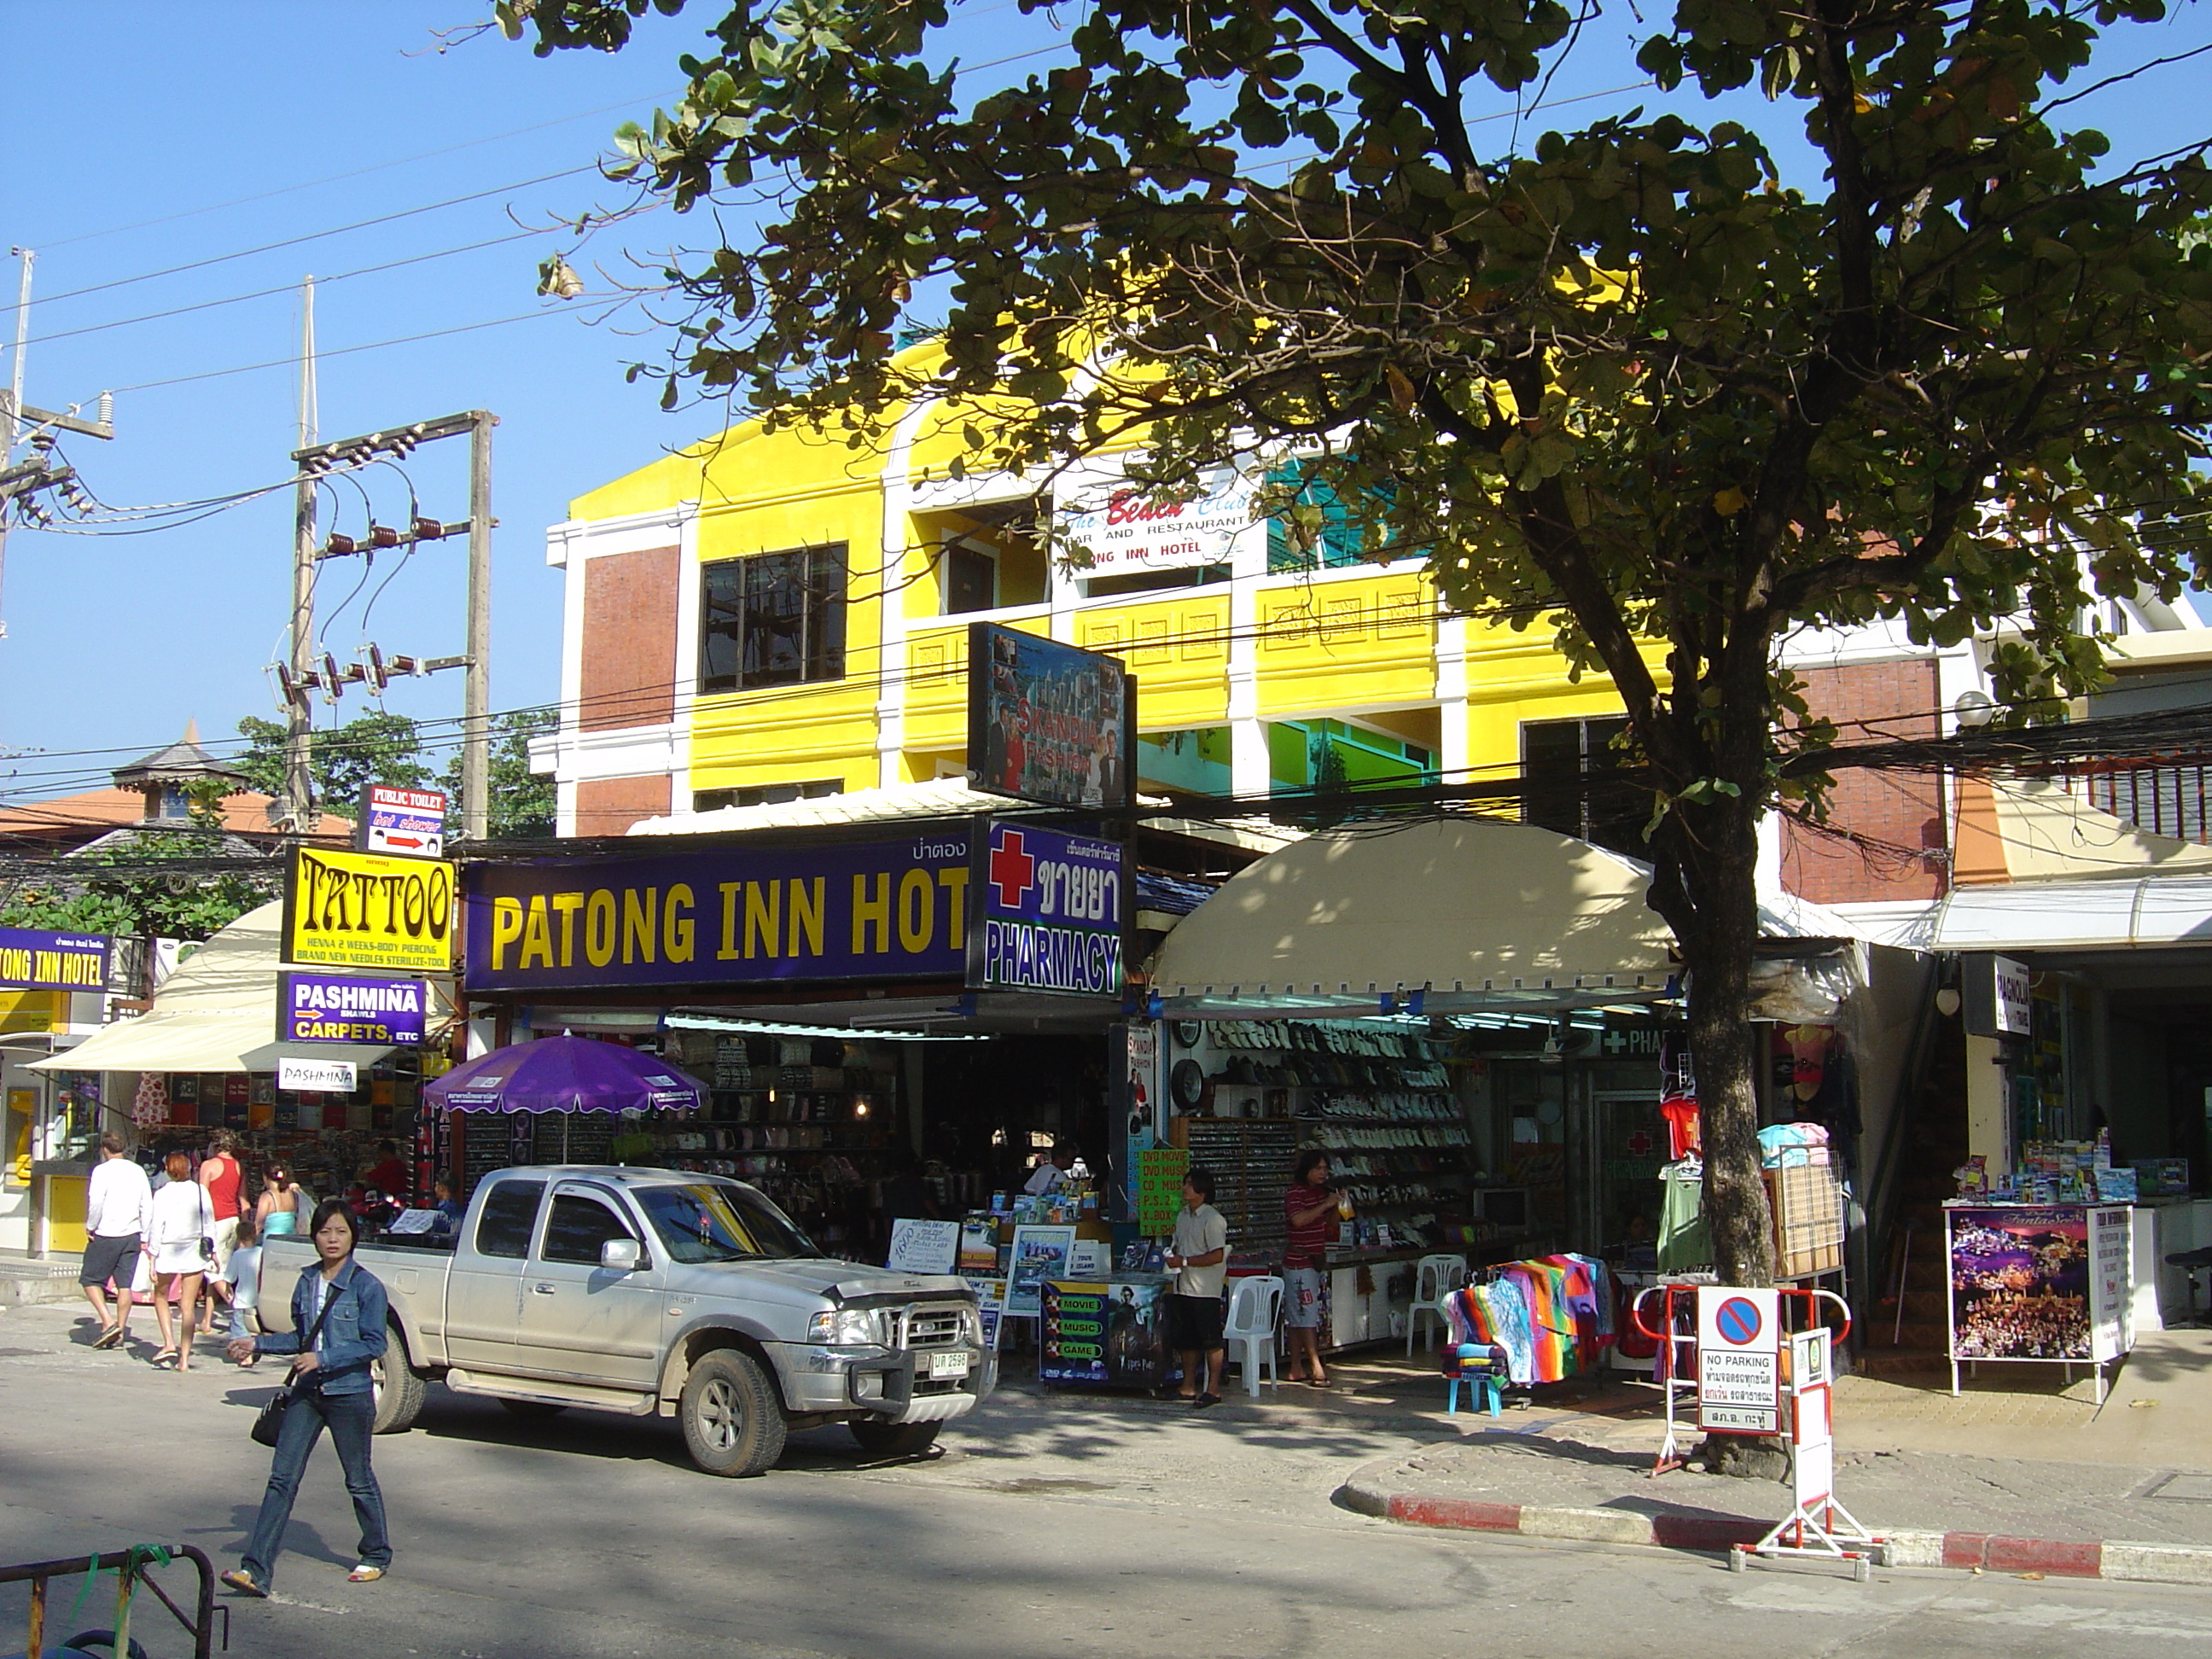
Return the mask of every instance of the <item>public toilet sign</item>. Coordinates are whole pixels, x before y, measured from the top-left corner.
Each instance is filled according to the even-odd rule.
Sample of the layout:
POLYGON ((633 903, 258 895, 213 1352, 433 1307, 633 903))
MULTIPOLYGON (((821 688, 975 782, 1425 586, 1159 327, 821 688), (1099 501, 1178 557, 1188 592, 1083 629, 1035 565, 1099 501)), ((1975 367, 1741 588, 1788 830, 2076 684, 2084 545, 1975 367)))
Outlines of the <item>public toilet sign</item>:
POLYGON ((1703 1285, 1698 1286, 1698 1419, 1700 1428, 1710 1431, 1773 1435, 1781 1432, 1778 1297, 1775 1290, 1703 1285))
POLYGON ((365 853, 434 859, 443 857, 447 798, 443 793, 371 784, 363 787, 356 822, 356 850, 365 853))

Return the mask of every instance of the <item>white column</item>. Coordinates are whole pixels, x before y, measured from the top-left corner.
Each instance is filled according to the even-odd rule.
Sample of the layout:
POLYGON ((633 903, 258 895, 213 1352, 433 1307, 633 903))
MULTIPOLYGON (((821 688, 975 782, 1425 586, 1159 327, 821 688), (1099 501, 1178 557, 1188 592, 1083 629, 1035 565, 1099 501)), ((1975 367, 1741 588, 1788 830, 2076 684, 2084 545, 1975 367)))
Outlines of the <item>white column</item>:
POLYGON ((919 399, 904 412, 894 430, 882 477, 883 511, 878 574, 878 696, 874 710, 878 787, 893 787, 902 781, 908 662, 905 605, 908 581, 918 574, 921 554, 909 549, 913 495, 911 452, 915 438, 936 399, 919 399))
MULTIPOLYGON (((1445 781, 1462 781, 1471 763, 1470 724, 1468 703, 1467 623, 1463 617, 1455 614, 1439 617, 1437 625, 1435 651, 1435 692, 1439 706, 1440 733, 1439 766, 1445 781)), ((1443 604, 1439 591, 1432 602, 1443 604)))
POLYGON ((701 501, 695 500, 678 503, 678 573, 673 657, 668 667, 672 690, 671 709, 671 813, 690 811, 692 795, 690 760, 693 732, 693 708, 696 698, 701 602, 701 501))
POLYGON ((1226 714, 1231 734, 1231 790, 1240 797, 1266 795, 1271 786, 1271 769, 1258 698, 1258 590, 1266 573, 1267 526, 1264 521, 1249 526, 1237 538, 1232 552, 1226 680, 1226 714))

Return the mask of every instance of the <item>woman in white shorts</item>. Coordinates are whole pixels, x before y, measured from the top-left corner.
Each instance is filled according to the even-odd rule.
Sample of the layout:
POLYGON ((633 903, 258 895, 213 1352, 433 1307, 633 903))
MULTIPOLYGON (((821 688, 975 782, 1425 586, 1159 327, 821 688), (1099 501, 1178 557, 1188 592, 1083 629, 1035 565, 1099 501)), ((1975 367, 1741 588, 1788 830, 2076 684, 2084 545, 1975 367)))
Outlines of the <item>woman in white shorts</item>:
POLYGON ((165 1163, 169 1182, 153 1194, 151 1231, 145 1249, 150 1257, 155 1313, 163 1343, 153 1363, 161 1370, 189 1370, 202 1279, 210 1267, 207 1241, 213 1234, 215 1217, 205 1188, 191 1178, 191 1161, 184 1152, 172 1152, 165 1163), (169 1299, 173 1292, 178 1305, 173 1317, 169 1299))

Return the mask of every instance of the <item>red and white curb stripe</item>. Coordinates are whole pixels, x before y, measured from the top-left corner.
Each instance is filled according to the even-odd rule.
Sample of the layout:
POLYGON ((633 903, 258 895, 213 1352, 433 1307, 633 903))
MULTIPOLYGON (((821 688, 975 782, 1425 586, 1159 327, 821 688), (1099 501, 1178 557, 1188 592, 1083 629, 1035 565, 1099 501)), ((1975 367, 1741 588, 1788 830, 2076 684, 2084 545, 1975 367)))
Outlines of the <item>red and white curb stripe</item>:
MULTIPOLYGON (((1772 1523, 1741 1517, 1648 1515, 1620 1510, 1513 1504, 1400 1492, 1382 1493, 1354 1483, 1341 1488, 1340 1498, 1355 1511, 1413 1525, 1586 1542, 1717 1552, 1758 1541, 1772 1523)), ((2212 1585, 2212 1547, 2052 1540, 1972 1532, 1885 1531, 1876 1528, 1886 1565, 1950 1568, 2086 1578, 2212 1585)))

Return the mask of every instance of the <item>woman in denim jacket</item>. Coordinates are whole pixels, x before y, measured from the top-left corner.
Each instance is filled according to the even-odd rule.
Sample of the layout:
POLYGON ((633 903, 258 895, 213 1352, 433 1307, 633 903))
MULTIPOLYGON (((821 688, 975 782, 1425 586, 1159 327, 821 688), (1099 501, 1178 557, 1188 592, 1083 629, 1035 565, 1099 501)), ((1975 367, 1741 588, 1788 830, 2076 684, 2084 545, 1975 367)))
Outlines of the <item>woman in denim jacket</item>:
POLYGON ((325 1425, 329 1428, 362 1532, 358 1564, 349 1576, 354 1583, 371 1582, 384 1576, 392 1558, 381 1495, 371 1466, 370 1449, 375 1410, 370 1366, 386 1351, 388 1298, 383 1284, 352 1259, 359 1237, 356 1220, 345 1203, 331 1199, 316 1208, 311 1231, 320 1261, 303 1270, 291 1297, 292 1330, 232 1341, 228 1352, 242 1364, 262 1353, 291 1355, 295 1397, 283 1419, 268 1486, 240 1568, 222 1574, 224 1582, 248 1595, 266 1596, 302 1471, 325 1425), (310 1351, 301 1350, 319 1316, 323 1322, 310 1351))

